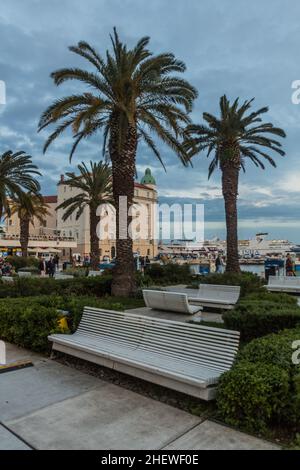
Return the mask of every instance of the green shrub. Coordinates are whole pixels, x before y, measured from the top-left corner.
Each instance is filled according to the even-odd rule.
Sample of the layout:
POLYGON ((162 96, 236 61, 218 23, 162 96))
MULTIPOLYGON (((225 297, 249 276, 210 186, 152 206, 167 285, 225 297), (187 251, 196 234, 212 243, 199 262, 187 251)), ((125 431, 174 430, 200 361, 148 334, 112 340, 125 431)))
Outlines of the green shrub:
POLYGON ((15 278, 13 283, 8 283, 0 282, 0 298, 15 297, 23 297, 41 295, 52 295, 50 294, 65 295, 92 296, 97 296, 99 297, 110 294, 111 288, 111 276, 102 276, 100 277, 92 277, 57 280, 49 278, 15 278))
POLYGON ((298 298, 294 296, 284 293, 273 293, 269 292, 265 289, 259 289, 258 291, 248 294, 243 298, 241 299, 240 303, 245 301, 247 302, 252 301, 250 302, 257 301, 266 301, 274 303, 284 305, 282 306, 290 305, 297 306, 297 304, 298 298))
POLYGON ((171 263, 166 265, 154 264, 149 265, 145 270, 145 273, 147 277, 149 283, 160 285, 166 285, 183 283, 186 284, 191 282, 193 278, 192 274, 191 274, 189 265, 185 264, 181 265, 171 263))
POLYGON ((199 276, 197 279, 197 284, 193 287, 197 287, 199 283, 210 284, 222 285, 226 285, 241 286, 241 297, 253 292, 257 292, 265 283, 262 279, 255 274, 248 272, 243 272, 239 274, 233 273, 212 273, 208 275, 199 276))
POLYGON ((55 332, 61 331, 57 323, 60 316, 57 310, 64 310, 70 312, 70 317, 68 317, 69 328, 71 332, 76 330, 82 315, 85 306, 122 311, 129 308, 133 308, 144 305, 143 301, 134 298, 96 297, 79 297, 74 295, 68 296, 46 295, 31 297, 0 299, 0 338, 4 340, 35 351, 41 352, 45 352, 49 351, 50 345, 47 339, 48 335, 55 332))
POLYGON ((75 268, 70 267, 72 268, 67 268, 64 272, 64 274, 71 275, 72 275, 75 277, 84 277, 88 276, 89 269, 85 267, 73 267, 75 268))
POLYGON ((217 395, 217 402, 218 412, 220 416, 227 424, 251 431, 265 431, 267 427, 274 423, 279 421, 284 413, 287 400, 289 396, 289 374, 280 367, 270 364, 263 364, 243 361, 236 364, 230 371, 225 373, 221 378, 218 386, 217 395))
POLYGON ((228 329, 232 329, 240 331, 242 341, 249 341, 255 338, 261 337, 271 333, 275 333, 286 328, 294 328, 300 325, 300 308, 297 306, 289 305, 285 306, 284 304, 260 300, 250 301, 246 300, 241 302, 240 302, 236 308, 223 314, 223 318, 225 325, 228 329))
POLYGON ((25 306, 23 302, 19 301, 12 305, 1 302, 0 309, 0 336, 2 340, 10 342, 22 347, 30 349, 37 352, 44 352, 48 351, 50 346, 47 339, 47 335, 62 331, 58 325, 59 315, 56 309, 52 307, 48 308, 35 304, 25 306))
POLYGON ((17 271, 22 268, 31 267, 33 267, 38 268, 39 264, 39 260, 37 258, 33 257, 28 257, 12 256, 8 256, 6 259, 15 269, 17 271))
POLYGON ((242 349, 238 356, 238 360, 267 365, 271 364, 281 368, 287 372, 289 376, 289 382, 290 386, 289 395, 286 399, 286 405, 283 417, 287 424, 293 424, 300 421, 300 365, 293 364, 292 357, 293 350, 292 345, 294 341, 300 340, 300 328, 285 330, 277 334, 272 334, 252 341, 242 349))

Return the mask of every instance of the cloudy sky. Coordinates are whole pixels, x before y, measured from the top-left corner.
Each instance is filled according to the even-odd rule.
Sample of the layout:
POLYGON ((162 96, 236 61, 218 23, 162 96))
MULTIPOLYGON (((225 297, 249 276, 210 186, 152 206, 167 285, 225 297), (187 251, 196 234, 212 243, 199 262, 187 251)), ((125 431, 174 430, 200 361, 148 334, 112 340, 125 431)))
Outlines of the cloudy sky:
MULTIPOLYGON (((87 40, 103 53, 109 45, 109 34, 116 25, 122 39, 132 46, 141 36, 150 35, 152 52, 171 51, 187 65, 186 78, 199 89, 199 97, 194 107, 193 120, 200 123, 203 111, 218 113, 218 98, 225 93, 231 100, 239 96, 241 100, 255 97, 255 108, 266 104, 271 108, 266 118, 286 130, 287 138, 284 144, 287 155, 284 159, 278 156, 278 169, 269 168, 264 172, 248 164, 246 175, 241 175, 239 203, 240 223, 240 237, 251 237, 259 230, 268 230, 272 236, 289 238, 300 243, 300 106, 292 103, 292 82, 300 79, 300 4, 298 0, 197 0, 67 0, 1 0, 0 19, 0 79, 7 83, 7 104, 0 106, 0 151, 22 149, 30 153, 43 172, 42 185, 44 194, 55 194, 55 187, 60 174, 70 169, 68 160, 71 138, 67 135, 59 140, 44 157, 42 147, 47 133, 37 134, 37 124, 40 114, 53 99, 73 91, 68 83, 57 90, 49 77, 51 71, 64 66, 85 65, 66 49, 80 40, 87 40)), ((138 170, 140 178, 147 165, 151 167, 157 180, 159 193, 163 201, 184 201, 196 200, 205 206, 206 236, 224 235, 224 216, 220 185, 220 174, 216 173, 211 180, 207 180, 208 161, 204 154, 196 158, 193 168, 183 168, 171 151, 164 147, 162 151, 168 171, 164 173, 159 164, 146 148, 140 146, 138 150, 138 170)), ((101 136, 80 146, 72 165, 84 159, 100 159, 101 136)))

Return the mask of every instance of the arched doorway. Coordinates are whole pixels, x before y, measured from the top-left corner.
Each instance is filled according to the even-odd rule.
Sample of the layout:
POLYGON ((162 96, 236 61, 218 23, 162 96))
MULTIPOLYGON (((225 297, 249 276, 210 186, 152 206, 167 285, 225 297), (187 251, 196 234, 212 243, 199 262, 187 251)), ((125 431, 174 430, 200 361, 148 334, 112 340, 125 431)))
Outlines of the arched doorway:
POLYGON ((114 259, 116 256, 116 248, 113 246, 111 249, 111 259, 114 259))

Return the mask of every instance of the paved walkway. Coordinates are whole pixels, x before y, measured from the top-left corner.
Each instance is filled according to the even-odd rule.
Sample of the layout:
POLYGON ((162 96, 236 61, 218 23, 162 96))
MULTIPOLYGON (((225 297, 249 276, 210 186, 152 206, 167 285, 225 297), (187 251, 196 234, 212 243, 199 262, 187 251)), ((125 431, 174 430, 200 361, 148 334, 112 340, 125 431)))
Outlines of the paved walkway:
POLYGON ((8 351, 9 360, 30 359, 34 362, 34 367, 7 373, 0 375, 0 450, 10 449, 45 449, 54 450, 91 449, 95 450, 166 449, 198 450, 203 449, 276 449, 277 447, 265 441, 255 438, 193 415, 78 371, 37 355, 9 346, 8 351))

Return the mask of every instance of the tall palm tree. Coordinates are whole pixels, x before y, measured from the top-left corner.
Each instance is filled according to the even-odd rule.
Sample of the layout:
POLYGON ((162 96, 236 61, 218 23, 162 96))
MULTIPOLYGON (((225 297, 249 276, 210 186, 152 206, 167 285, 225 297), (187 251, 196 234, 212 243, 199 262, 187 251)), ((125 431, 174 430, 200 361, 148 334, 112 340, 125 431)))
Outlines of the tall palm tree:
POLYGON ((39 194, 34 194, 30 192, 23 194, 17 199, 12 202, 11 207, 11 214, 17 214, 19 218, 20 224, 20 241, 22 254, 23 258, 28 256, 28 248, 29 238, 30 224, 34 225, 34 219, 36 219, 41 223, 43 223, 47 215, 50 215, 49 211, 49 207, 44 201, 43 196, 39 194))
POLYGON ((7 151, 0 156, 0 221, 5 213, 9 216, 10 210, 10 206, 9 201, 12 199, 23 197, 23 191, 26 190, 35 193, 39 192, 40 186, 34 175, 40 175, 36 165, 32 163, 31 157, 22 151, 14 153, 11 151, 7 151))
POLYGON ((239 175, 241 168, 245 173, 245 163, 248 158, 259 168, 265 169, 264 160, 276 168, 276 163, 270 155, 273 151, 282 156, 286 155, 281 147, 281 143, 272 136, 285 137, 285 133, 282 129, 275 127, 270 123, 262 123, 261 115, 267 112, 268 108, 264 107, 255 111, 250 111, 253 100, 245 101, 240 107, 238 98, 231 104, 224 94, 220 100, 220 117, 216 117, 208 113, 203 113, 203 118, 208 125, 188 125, 186 132, 186 148, 191 157, 205 150, 208 158, 211 154, 213 158, 209 166, 209 178, 216 168, 220 168, 222 175, 222 189, 225 205, 227 236, 227 259, 226 272, 240 272, 238 256, 237 209, 239 175))
POLYGON ((63 217, 64 222, 75 212, 76 214, 76 220, 78 220, 87 206, 89 208, 90 228, 91 264, 92 268, 97 271, 100 257, 99 240, 97 232, 97 227, 101 217, 97 215, 97 208, 103 204, 113 204, 112 187, 112 176, 110 167, 101 161, 97 163, 90 161, 89 169, 84 162, 78 165, 79 175, 72 173, 67 173, 67 179, 64 184, 76 189, 76 194, 72 197, 66 200, 56 208, 65 210, 63 217))
POLYGON ((113 189, 117 220, 121 209, 119 202, 121 196, 126 196, 126 215, 127 227, 121 227, 117 223, 117 266, 115 270, 112 291, 113 295, 129 295, 135 288, 134 264, 131 239, 126 229, 131 223, 129 208, 133 203, 137 145, 142 138, 162 163, 161 156, 153 136, 165 143, 185 162, 186 155, 181 142, 183 129, 190 121, 188 115, 192 108, 193 101, 197 95, 196 90, 185 80, 174 74, 185 72, 185 65, 170 53, 154 55, 148 50, 149 37, 145 37, 138 41, 135 47, 129 49, 120 40, 115 29, 112 39, 112 52, 108 51, 103 58, 92 46, 85 42, 79 42, 77 46, 70 47, 71 51, 85 59, 93 67, 93 71, 77 68, 65 68, 52 73, 55 84, 60 85, 69 80, 75 80, 84 84, 87 88, 86 92, 65 97, 54 102, 41 116, 39 130, 53 124, 58 125, 46 141, 44 150, 67 129, 71 128, 75 140, 70 154, 71 158, 81 140, 99 132, 103 133, 103 152, 108 151, 112 163, 113 189))

